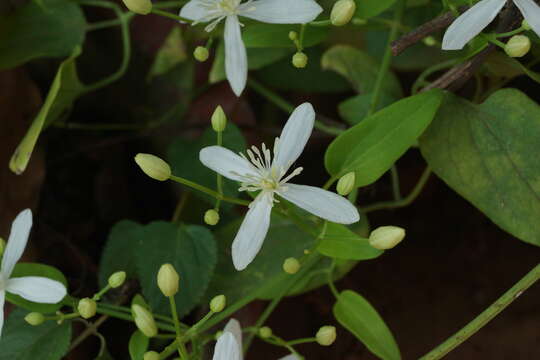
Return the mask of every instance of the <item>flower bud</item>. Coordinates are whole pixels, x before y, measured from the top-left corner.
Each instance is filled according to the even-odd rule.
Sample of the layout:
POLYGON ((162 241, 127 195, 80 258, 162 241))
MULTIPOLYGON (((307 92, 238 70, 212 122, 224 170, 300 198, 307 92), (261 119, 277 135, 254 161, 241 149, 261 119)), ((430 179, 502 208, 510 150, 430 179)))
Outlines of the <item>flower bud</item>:
POLYGON ((306 67, 308 62, 308 58, 306 54, 302 52, 296 52, 292 59, 292 64, 297 68, 304 68, 306 67))
POLYGON ((95 301, 89 298, 84 298, 79 301, 77 309, 81 317, 85 319, 88 319, 92 317, 96 314, 97 305, 95 301))
POLYGON ((333 326, 324 326, 319 329, 319 330, 316 335, 316 342, 323 346, 329 346, 333 344, 336 338, 336 328, 333 326))
POLYGON ((355 181, 356 179, 355 172, 350 172, 340 178, 337 185, 337 191, 339 195, 345 196, 349 194, 355 187, 355 181))
POLYGON ((134 318, 137 327, 145 336, 149 337, 153 337, 157 335, 158 331, 153 315, 145 308, 137 304, 133 304, 131 310, 132 308, 132 314, 134 318))
POLYGON ((151 12, 152 10, 152 4, 151 0, 123 0, 125 6, 131 11, 138 14, 145 15, 151 12))
POLYGON ((195 49, 193 54, 195 59, 200 62, 205 62, 209 57, 209 52, 207 48, 202 46, 197 46, 195 49))
POLYGON ((394 247, 404 239, 405 235, 405 229, 395 226, 382 226, 372 231, 369 237, 369 242, 371 246, 377 249, 381 250, 385 250, 390 249, 394 247))
POLYGON ((506 44, 504 49, 507 55, 511 57, 522 57, 528 53, 531 48, 531 43, 530 39, 526 36, 522 35, 513 35, 510 39, 506 44))
POLYGON ((266 339, 272 336, 273 333, 271 328, 266 326, 259 328, 259 336, 264 339, 266 339))
POLYGON ((159 360, 160 358, 160 354, 154 351, 149 351, 144 354, 143 360, 159 360))
POLYGON ((135 157, 135 161, 146 175, 156 180, 165 181, 169 179, 171 175, 171 168, 165 161, 158 157, 150 154, 139 153, 135 157))
POLYGON ((213 226, 217 224, 219 224, 218 223, 220 219, 219 213, 215 210, 214 209, 210 209, 206 211, 204 217, 204 222, 209 225, 213 226))
POLYGON ((0 239, 0 256, 2 256, 4 252, 6 246, 6 242, 1 236, 0 239))
POLYGON ((334 5, 332 9, 330 17, 331 23, 335 26, 341 26, 345 25, 350 22, 356 11, 356 4, 354 0, 338 0, 334 5))
POLYGON ((41 313, 36 312, 32 312, 28 314, 27 314, 24 319, 27 323, 33 326, 37 326, 42 324, 45 320, 44 315, 41 313))
POLYGON ((122 271, 119 271, 114 273, 109 277, 108 281, 108 285, 112 288, 117 288, 121 286, 125 282, 126 276, 126 272, 122 271))
POLYGON ((422 40, 425 45, 431 47, 432 47, 438 44, 433 36, 427 36, 422 40))
POLYGON ((170 297, 175 295, 178 291, 179 287, 179 276, 174 267, 170 264, 165 264, 160 267, 157 277, 158 286, 162 292, 166 297, 170 297))
POLYGON ((226 304, 226 297, 223 295, 219 295, 215 297, 210 301, 210 308, 212 312, 216 313, 220 312, 225 308, 226 304))
POLYGON ((298 33, 295 31, 290 31, 288 35, 290 40, 293 41, 297 40, 298 38, 298 33))
POLYGON ((221 106, 217 106, 211 118, 212 128, 217 132, 223 132, 225 129, 227 122, 227 118, 221 106))
POLYGON ((523 29, 529 31, 527 30, 531 30, 531 27, 529 23, 524 19, 525 20, 523 20, 521 25, 523 29))
POLYGON ((283 269, 286 273, 290 274, 294 274, 298 272, 301 266, 300 262, 295 258, 294 257, 290 257, 285 260, 283 264, 283 269))

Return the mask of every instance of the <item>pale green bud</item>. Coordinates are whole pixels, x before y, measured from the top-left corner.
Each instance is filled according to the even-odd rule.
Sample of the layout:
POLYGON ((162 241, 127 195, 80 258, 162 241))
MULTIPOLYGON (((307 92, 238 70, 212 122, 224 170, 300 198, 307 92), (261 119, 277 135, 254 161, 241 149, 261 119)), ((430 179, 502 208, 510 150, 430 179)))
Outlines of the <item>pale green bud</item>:
POLYGON ((530 51, 531 47, 531 43, 530 39, 526 36, 522 35, 513 35, 510 39, 506 44, 504 49, 507 55, 511 57, 522 57, 530 51))
POLYGON ((334 5, 332 9, 330 17, 331 23, 335 26, 341 26, 345 25, 350 22, 356 11, 356 4, 354 0, 338 0, 334 5))
POLYGON ((210 308, 212 312, 216 313, 220 312, 225 308, 226 304, 226 297, 223 295, 219 295, 215 297, 210 301, 210 308))
POLYGON ((333 326, 324 326, 319 329, 319 330, 316 335, 316 342, 323 346, 329 346, 333 344, 336 338, 336 328, 333 326))
POLYGON ((369 237, 369 242, 371 246, 377 249, 381 250, 385 250, 390 249, 394 247, 404 239, 405 235, 405 229, 395 226, 382 226, 372 231, 369 237))
POLYGON ((92 317, 96 314, 97 306, 96 301, 93 300, 89 298, 84 298, 79 301, 77 309, 81 317, 85 319, 88 319, 92 317))
POLYGON ((4 252, 6 246, 6 242, 1 236, 0 239, 0 256, 2 256, 4 252))
POLYGON ((137 327, 142 333, 148 337, 153 337, 157 335, 158 331, 153 315, 145 308, 137 304, 133 304, 131 308, 135 323, 137 327))
POLYGON ((174 267, 170 264, 165 264, 160 267, 158 272, 157 279, 158 286, 162 292, 166 297, 170 297, 175 295, 178 291, 179 287, 179 276, 174 267))
POLYGON ((131 11, 138 14, 145 15, 151 12, 152 10, 152 4, 151 0, 123 0, 124 3, 127 8, 131 11))
POLYGON ((44 315, 41 313, 36 312, 32 312, 28 314, 27 314, 24 319, 27 323, 33 326, 37 326, 42 324, 45 320, 44 315))
POLYGON ((290 274, 294 274, 298 272, 301 266, 300 262, 295 258, 294 257, 290 257, 285 260, 283 264, 283 269, 286 273, 290 274))
POLYGON ((135 161, 137 164, 145 174, 154 179, 160 181, 165 181, 169 179, 171 175, 171 168, 165 161, 158 157, 150 154, 139 153, 135 157, 135 161))
POLYGON ((304 68, 306 67, 308 62, 308 58, 306 54, 302 52, 298 52, 296 53, 295 53, 292 59, 292 64, 297 68, 304 68))
POLYGON ((337 185, 337 191, 339 195, 345 196, 349 194, 355 187, 355 185, 356 177, 355 172, 350 172, 340 178, 337 185))
POLYGON ((143 360, 159 360, 160 358, 160 354, 154 351, 149 351, 144 354, 143 360))
POLYGON ((264 339, 266 339, 272 336, 273 334, 273 332, 271 328, 266 326, 259 328, 259 336, 264 339))
POLYGON ((529 23, 524 19, 522 22, 521 27, 522 25, 523 29, 529 31, 527 30, 531 30, 531 27, 529 23))
POLYGON ((288 35, 290 40, 293 41, 297 40, 298 38, 298 33, 295 31, 290 31, 288 35))
POLYGON ((195 59, 200 62, 205 62, 209 57, 209 52, 207 48, 206 47, 198 46, 195 49, 193 54, 195 59))
POLYGON ((210 209, 205 212, 204 219, 205 223, 212 226, 217 225, 220 219, 219 213, 216 210, 212 209, 210 209))
POLYGON ((126 272, 122 271, 119 271, 114 273, 108 278, 108 283, 111 288, 117 288, 121 286, 125 282, 126 278, 126 272))
POLYGON ((432 47, 438 44, 433 36, 427 36, 422 40, 425 45, 431 47, 432 47))
POLYGON ((227 118, 225 113, 222 107, 221 106, 217 106, 211 118, 212 128, 217 132, 222 132, 225 130, 227 122, 227 118))

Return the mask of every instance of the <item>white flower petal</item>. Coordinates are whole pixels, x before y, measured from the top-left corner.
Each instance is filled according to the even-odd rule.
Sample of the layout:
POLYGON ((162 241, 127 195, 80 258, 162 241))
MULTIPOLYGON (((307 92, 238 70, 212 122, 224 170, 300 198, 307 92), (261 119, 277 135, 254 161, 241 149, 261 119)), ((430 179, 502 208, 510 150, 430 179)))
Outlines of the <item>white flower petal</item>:
POLYGON ((208 14, 208 9, 204 5, 204 1, 200 0, 191 0, 181 8, 179 15, 181 17, 192 20, 198 22, 205 18, 208 14))
POLYGON ((286 356, 279 359, 280 360, 300 360, 300 358, 294 354, 290 354, 286 356))
POLYGON ((312 132, 315 118, 315 111, 310 103, 304 103, 296 108, 285 125, 280 136, 278 145, 273 162, 273 166, 278 169, 282 168, 286 170, 296 161, 301 154, 312 132))
POLYGON ((4 320, 4 311, 5 295, 5 291, 1 290, 0 291, 0 336, 1 338, 3 326, 4 320))
POLYGON ((232 333, 240 349, 242 349, 242 331, 240 323, 235 319, 230 319, 224 329, 224 332, 228 332, 232 333))
POLYGON ((239 7, 239 14, 243 16, 263 22, 281 24, 288 24, 307 23, 312 21, 324 10, 315 1, 311 0, 259 0, 244 4, 239 7))
POLYGON ((443 39, 442 48, 444 50, 457 50, 461 49, 473 38, 477 35, 495 18, 506 2, 506 0, 482 0, 458 17, 446 31, 443 39))
POLYGON ((213 360, 242 360, 242 352, 234 336, 231 332, 224 332, 218 339, 214 351, 213 360))
POLYGON ((357 209, 345 198, 335 193, 316 187, 288 183, 284 186, 288 189, 280 194, 281 196, 305 210, 319 217, 336 223, 345 224, 351 224, 359 221, 359 214, 357 209))
POLYGON ((6 291, 20 296, 29 301, 40 303, 54 304, 59 302, 67 295, 66 287, 61 283, 57 281, 43 277, 27 276, 29 277, 10 278, 7 283, 6 291))
POLYGON ((531 27, 534 32, 540 37, 540 8, 534 1, 530 0, 514 0, 515 5, 519 8, 523 16, 528 23, 531 27))
POLYGON ((247 60, 247 56, 246 49, 241 34, 240 24, 237 16, 230 15, 226 18, 224 34, 225 50, 225 65, 226 75, 233 92, 238 96, 240 96, 246 86, 248 69, 247 60))
POLYGON ((267 194, 261 193, 257 197, 250 205, 249 209, 232 244, 232 257, 234 265, 237 270, 243 270, 251 263, 261 248, 267 233, 269 227, 271 210, 273 205, 272 201, 267 194))
POLYGON ((258 174, 254 169, 250 162, 232 151, 220 146, 210 146, 202 149, 199 154, 200 161, 207 167, 232 180, 239 181, 243 181, 242 175, 248 175, 257 176, 258 174))
POLYGON ((19 213, 13 222, 8 242, 3 256, 1 272, 5 279, 9 278, 17 261, 20 259, 25 249, 32 225, 32 213, 30 209, 26 209, 19 213))

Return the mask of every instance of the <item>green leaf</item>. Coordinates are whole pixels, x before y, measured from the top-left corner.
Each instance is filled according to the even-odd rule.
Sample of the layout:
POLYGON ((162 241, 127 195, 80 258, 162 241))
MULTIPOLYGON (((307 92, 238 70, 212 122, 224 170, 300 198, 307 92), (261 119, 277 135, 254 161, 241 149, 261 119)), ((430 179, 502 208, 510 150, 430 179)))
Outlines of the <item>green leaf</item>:
MULTIPOLYGON (((248 48, 282 47, 290 48, 291 50, 295 48, 294 42, 289 39, 289 31, 300 31, 300 25, 282 24, 273 24, 255 23, 252 25, 248 25, 242 34, 245 45, 248 48)), ((324 27, 313 27, 308 26, 305 31, 303 43, 304 47, 311 47, 323 41, 328 36, 328 28, 324 27)))
POLYGON ((43 7, 31 1, 25 6, 12 13, 0 17, 0 69, 8 69, 22 64, 30 60, 42 57, 62 57, 70 55, 74 49, 82 44, 84 40, 86 23, 80 7, 76 2, 61 0, 43 0, 43 7))
POLYGON ((380 14, 389 8, 394 4, 396 0, 355 0, 357 7, 356 11, 355 16, 356 17, 364 19, 368 19, 376 16, 380 14))
POLYGON ((328 223, 325 235, 321 241, 317 249, 321 254, 338 259, 351 260, 366 260, 375 258, 381 255, 383 251, 375 249, 369 244, 369 240, 367 238, 361 237, 343 225, 332 223, 328 223))
POLYGON ((479 209, 496 224, 519 239, 535 245, 540 245, 540 164, 535 156, 540 142, 540 107, 520 91, 513 89, 503 89, 493 94, 482 105, 477 105, 455 96, 448 94, 437 116, 420 141, 421 149, 423 155, 436 174, 452 188, 479 209))
POLYGON ((131 360, 143 360, 144 354, 147 350, 149 345, 149 338, 140 331, 136 330, 130 338, 128 347, 131 360))
MULTIPOLYGON (((338 106, 338 110, 341 117, 351 125, 356 125, 366 117, 370 109, 373 92, 352 97, 342 102, 338 106)), ((388 106, 397 101, 397 99, 385 93, 382 93, 377 108, 379 110, 388 106)))
POLYGON ((340 294, 333 308, 334 315, 338 322, 358 338, 369 350, 380 358, 386 360, 397 360, 401 359, 399 349, 391 332, 381 317, 368 301, 356 292, 347 289, 340 294))
MULTIPOLYGON (((28 276, 33 276, 44 277, 58 281, 67 286, 67 281, 64 275, 57 269, 51 266, 37 263, 17 263, 12 274, 12 278, 28 276)), ((30 311, 44 313, 53 313, 62 307, 61 303, 55 304, 47 304, 31 302, 17 295, 6 292, 6 299, 13 304, 14 304, 30 311)))
POLYGON ((328 171, 335 179, 353 170, 356 174, 356 187, 364 186, 372 183, 384 174, 416 141, 432 120, 435 115, 443 97, 443 93, 435 90, 403 99, 365 119, 339 136, 330 144, 325 155, 325 165, 328 171))
POLYGON ((187 59, 187 56, 180 26, 179 27, 173 27, 159 50, 158 50, 151 68, 147 76, 147 81, 149 81, 155 77, 165 74, 187 59))
POLYGON ((8 317, 4 327, 2 336, 0 339, 0 360, 60 360, 67 352, 71 337, 71 321, 66 321, 59 325, 54 321, 48 321, 39 326, 32 326, 26 323, 24 319, 27 312, 21 309, 15 309, 8 317))

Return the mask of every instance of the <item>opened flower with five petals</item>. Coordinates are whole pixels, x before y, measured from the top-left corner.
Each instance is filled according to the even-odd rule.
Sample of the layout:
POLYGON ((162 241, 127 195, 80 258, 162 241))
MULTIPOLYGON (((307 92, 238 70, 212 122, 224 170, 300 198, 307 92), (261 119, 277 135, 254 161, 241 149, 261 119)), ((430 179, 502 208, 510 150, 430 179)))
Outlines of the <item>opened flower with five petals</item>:
POLYGON ((313 0, 249 0, 243 3, 239 0, 191 0, 180 10, 180 16, 194 21, 194 24, 210 22, 206 29, 209 33, 225 18, 224 40, 225 44, 225 65, 226 75, 232 89, 236 95, 240 96, 246 85, 248 68, 246 49, 241 34, 238 16, 242 16, 266 23, 281 24, 301 24, 311 22, 322 12, 322 8, 313 0))
POLYGON ((283 130, 280 137, 276 138, 273 149, 274 157, 264 143, 260 151, 256 146, 247 150, 247 157, 243 154, 238 155, 230 150, 220 146, 212 146, 204 148, 200 151, 200 160, 206 166, 224 176, 241 183, 240 191, 260 191, 256 198, 249 204, 249 209, 232 244, 232 257, 234 265, 237 270, 243 270, 249 265, 260 250, 269 228, 272 207, 276 201, 275 196, 277 195, 295 204, 299 207, 319 217, 336 223, 347 224, 356 223, 359 219, 358 210, 345 198, 335 193, 316 187, 288 183, 290 179, 302 171, 301 166, 289 172, 291 167, 301 154, 311 134, 314 125, 315 113, 311 104, 305 103, 296 108, 290 117, 283 130))

